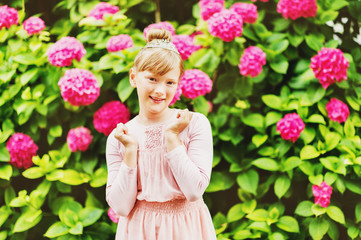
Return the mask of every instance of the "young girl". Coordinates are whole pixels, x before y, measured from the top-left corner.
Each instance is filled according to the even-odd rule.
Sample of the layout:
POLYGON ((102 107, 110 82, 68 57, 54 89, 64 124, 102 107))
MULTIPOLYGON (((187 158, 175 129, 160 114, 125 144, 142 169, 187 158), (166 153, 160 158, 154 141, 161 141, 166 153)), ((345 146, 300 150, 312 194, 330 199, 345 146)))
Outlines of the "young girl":
POLYGON ((176 48, 171 42, 171 35, 167 30, 151 29, 147 35, 147 45, 139 52, 130 71, 130 84, 137 89, 140 110, 137 116, 125 124, 119 123, 107 139, 106 156, 108 171, 108 178, 106 192, 106 199, 110 207, 120 216, 116 236, 116 240, 215 240, 216 236, 209 210, 203 201, 202 196, 209 183, 212 168, 213 152, 212 134, 210 124, 207 118, 202 114, 185 110, 172 109, 168 107, 175 94, 179 80, 184 71, 183 62, 176 48))

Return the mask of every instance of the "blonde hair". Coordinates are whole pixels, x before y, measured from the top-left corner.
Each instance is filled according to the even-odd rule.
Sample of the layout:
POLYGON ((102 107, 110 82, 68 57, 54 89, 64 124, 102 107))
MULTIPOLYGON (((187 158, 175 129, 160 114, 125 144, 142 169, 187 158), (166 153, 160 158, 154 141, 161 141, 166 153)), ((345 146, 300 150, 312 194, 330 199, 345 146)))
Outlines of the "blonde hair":
MULTIPOLYGON (((135 70, 140 72, 145 71, 149 71, 155 74, 161 75, 161 76, 165 74, 174 68, 179 67, 180 73, 179 79, 181 77, 184 71, 184 65, 180 55, 170 50, 162 48, 155 47, 153 48, 144 48, 140 50, 134 61, 134 66, 135 70)), ((172 36, 170 32, 164 29, 150 29, 147 33, 147 43, 157 39, 162 40, 162 39, 166 40, 171 41, 172 36)))

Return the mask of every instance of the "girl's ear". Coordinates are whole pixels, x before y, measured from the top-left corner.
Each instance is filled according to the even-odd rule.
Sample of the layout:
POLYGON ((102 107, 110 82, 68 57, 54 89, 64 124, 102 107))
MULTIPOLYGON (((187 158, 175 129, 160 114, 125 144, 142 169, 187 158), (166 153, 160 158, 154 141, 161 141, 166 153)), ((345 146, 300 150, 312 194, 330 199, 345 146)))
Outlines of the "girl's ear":
POLYGON ((132 87, 136 88, 136 87, 135 72, 133 68, 131 68, 129 74, 129 80, 132 87))

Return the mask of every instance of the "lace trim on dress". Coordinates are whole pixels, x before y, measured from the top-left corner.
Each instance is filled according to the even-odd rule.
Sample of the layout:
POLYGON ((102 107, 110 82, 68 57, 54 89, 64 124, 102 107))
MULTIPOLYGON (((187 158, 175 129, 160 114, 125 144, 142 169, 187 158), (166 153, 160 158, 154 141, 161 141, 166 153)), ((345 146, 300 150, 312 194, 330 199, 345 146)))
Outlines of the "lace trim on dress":
POLYGON ((150 126, 152 127, 147 127, 145 131, 146 138, 145 139, 145 148, 148 149, 153 149, 162 146, 162 135, 163 127, 161 126, 150 126))

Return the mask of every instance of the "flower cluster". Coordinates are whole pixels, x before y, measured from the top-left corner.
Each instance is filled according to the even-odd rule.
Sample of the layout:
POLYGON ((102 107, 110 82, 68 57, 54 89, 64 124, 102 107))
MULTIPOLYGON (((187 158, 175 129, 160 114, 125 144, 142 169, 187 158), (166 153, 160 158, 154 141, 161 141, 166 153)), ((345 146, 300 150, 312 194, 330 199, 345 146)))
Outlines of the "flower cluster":
POLYGON ((109 53, 110 52, 117 52, 123 50, 127 48, 130 48, 134 46, 133 40, 132 40, 131 36, 130 36, 126 34, 119 34, 121 35, 113 36, 108 40, 106 47, 109 53))
POLYGON ((317 204, 325 208, 326 208, 329 206, 330 202, 330 200, 333 188, 326 183, 324 182, 323 182, 319 185, 313 185, 312 187, 312 191, 315 198, 315 204, 317 204))
POLYGON ((108 215, 111 221, 115 223, 118 223, 119 221, 119 215, 118 217, 112 208, 109 208, 108 213, 108 215))
POLYGON ((209 76, 207 74, 200 70, 196 69, 190 69, 185 71, 180 80, 180 85, 182 89, 182 92, 185 97, 193 99, 199 96, 204 95, 207 93, 211 92, 213 83, 209 76))
POLYGON ((75 106, 88 105, 93 103, 98 97, 100 93, 100 88, 96 78, 89 70, 80 69, 74 68, 66 71, 63 77, 59 79, 58 85, 60 88, 61 94, 64 100, 69 102, 71 105, 75 106))
POLYGON ((191 54, 201 48, 201 46, 197 45, 194 44, 194 39, 187 35, 184 34, 180 35, 176 35, 172 37, 172 43, 175 45, 183 60, 187 60, 191 54))
MULTIPOLYGON (((268 2, 270 0, 260 0, 258 1, 264 2, 268 2)), ((258 0, 252 0, 250 1, 256 2, 258 0)))
POLYGON ((49 48, 47 52, 48 57, 48 61, 54 66, 64 67, 65 66, 69 66, 72 64, 72 60, 75 59, 78 61, 85 55, 86 51, 82 43, 77 40, 76 38, 72 37, 63 37, 50 47, 49 48))
POLYGON ((106 103, 94 113, 93 119, 93 123, 95 128, 97 131, 102 133, 107 136, 108 136, 117 125, 119 123, 125 123, 129 121, 130 117, 130 113, 126 106, 122 103, 119 101, 111 101, 106 103))
POLYGON ((88 17, 93 17, 98 20, 102 20, 104 15, 107 14, 114 14, 118 12, 119 10, 119 8, 110 4, 105 2, 102 2, 98 4, 89 12, 88 17))
POLYGON ((224 8, 224 0, 200 0, 200 2, 199 3, 201 16, 203 20, 207 20, 214 14, 223 10, 224 8))
POLYGON ((230 10, 232 10, 236 12, 240 15, 241 15, 244 23, 255 23, 258 17, 257 7, 255 4, 249 3, 234 3, 230 8, 230 10))
POLYGON ((304 129, 305 125, 300 117, 297 113, 289 113, 291 114, 286 114, 282 119, 278 121, 277 126, 277 131, 279 131, 283 139, 292 141, 294 143, 299 137, 301 133, 304 129))
POLYGON ((316 78, 317 78, 325 89, 332 84, 336 82, 334 81, 340 82, 347 79, 347 70, 349 66, 349 61, 345 58, 343 53, 340 49, 328 48, 322 48, 316 55, 311 58, 311 64, 310 66, 314 73, 316 78))
POLYGON ((236 13, 235 11, 226 9, 216 13, 210 18, 209 18, 207 22, 208 24, 208 30, 211 35, 219 38, 226 42, 231 42, 234 38, 242 35, 243 27, 243 23, 242 16, 236 13))
POLYGON ((37 155, 38 146, 37 146, 31 138, 31 137, 25 134, 21 133, 16 133, 11 136, 6 145, 6 147, 10 154, 10 162, 14 167, 19 168, 17 169, 23 168, 27 169, 33 165, 32 158, 32 157, 37 155))
POLYGON ((176 92, 172 100, 169 105, 173 105, 176 101, 180 100, 180 96, 182 95, 182 89, 180 83, 177 88, 176 92))
POLYGON ((244 50, 244 52, 240 60, 239 68, 240 70, 240 74, 247 76, 255 77, 262 72, 262 68, 266 63, 266 54, 259 48, 255 46, 250 46, 244 50))
POLYGON ((335 98, 333 98, 327 103, 326 108, 328 115, 329 118, 334 121, 341 123, 346 121, 349 115, 349 109, 347 105, 341 101, 335 98))
POLYGON ((173 25, 168 22, 164 21, 165 22, 162 22, 151 24, 148 26, 143 30, 143 34, 146 39, 147 35, 147 32, 151 29, 153 28, 158 29, 163 29, 167 30, 173 35, 175 35, 175 29, 173 25))
POLYGON ((3 27, 10 28, 11 25, 17 25, 19 21, 19 15, 17 10, 6 5, 2 6, 0 6, 0 29, 5 28, 3 27))
POLYGON ((67 144, 69 148, 72 152, 81 151, 86 151, 91 143, 93 139, 93 135, 92 137, 91 132, 88 128, 84 127, 76 127, 78 128, 70 129, 67 136, 67 144))
POLYGON ((43 20, 41 18, 37 17, 29 17, 23 24, 23 28, 27 31, 28 35, 38 34, 39 33, 44 29, 45 29, 45 24, 43 20))
POLYGON ((306 18, 311 17, 315 17, 317 12, 317 5, 316 0, 280 0, 277 5, 277 12, 281 13, 283 17, 287 19, 289 18, 293 20, 302 17, 306 18))

